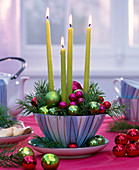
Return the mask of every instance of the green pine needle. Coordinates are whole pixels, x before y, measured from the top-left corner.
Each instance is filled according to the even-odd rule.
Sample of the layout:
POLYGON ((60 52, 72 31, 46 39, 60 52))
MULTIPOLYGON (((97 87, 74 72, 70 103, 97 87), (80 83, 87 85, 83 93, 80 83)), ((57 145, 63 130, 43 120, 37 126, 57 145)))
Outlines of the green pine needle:
POLYGON ((22 159, 17 156, 17 151, 18 147, 12 144, 0 144, 0 166, 3 166, 4 168, 13 167, 18 168, 20 165, 21 167, 22 159))

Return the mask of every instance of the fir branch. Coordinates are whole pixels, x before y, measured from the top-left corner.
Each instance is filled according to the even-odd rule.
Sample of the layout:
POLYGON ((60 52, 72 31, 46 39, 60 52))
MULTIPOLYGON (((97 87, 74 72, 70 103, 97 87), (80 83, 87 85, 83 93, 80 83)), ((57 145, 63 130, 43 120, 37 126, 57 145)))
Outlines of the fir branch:
POLYGON ((17 168, 21 165, 22 161, 22 159, 18 157, 17 156, 17 148, 18 150, 17 146, 16 146, 12 144, 0 144, 0 166, 3 166, 4 168, 13 167, 17 168))
POLYGON ((10 113, 8 116, 8 113, 9 109, 5 107, 7 106, 3 106, 1 103, 0 105, 0 127, 3 128, 7 128, 14 125, 15 124, 17 124, 17 121, 14 121, 12 116, 11 115, 10 113))
POLYGON ((47 148, 64 148, 64 146, 62 142, 55 142, 55 141, 51 139, 51 140, 45 137, 41 137, 35 134, 34 135, 33 137, 35 138, 29 142, 30 145, 35 146, 47 148))
POLYGON ((126 133, 129 129, 138 129, 139 131, 139 125, 133 122, 129 122, 123 119, 118 118, 120 119, 116 120, 113 119, 113 122, 108 124, 110 125, 108 126, 109 130, 107 131, 114 132, 122 132, 126 133))

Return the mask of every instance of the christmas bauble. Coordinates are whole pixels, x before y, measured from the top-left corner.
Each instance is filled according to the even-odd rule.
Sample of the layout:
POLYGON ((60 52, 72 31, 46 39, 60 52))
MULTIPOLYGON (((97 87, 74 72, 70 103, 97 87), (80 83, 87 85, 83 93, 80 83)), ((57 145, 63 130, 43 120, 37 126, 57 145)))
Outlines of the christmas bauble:
POLYGON ((121 144, 126 145, 128 141, 128 139, 126 135, 122 133, 120 133, 116 135, 115 140, 116 145, 117 144, 121 144))
POLYGON ((41 162, 42 167, 46 170, 56 170, 59 164, 59 159, 56 155, 51 153, 48 153, 46 154, 42 157, 41 162))
POLYGON ((76 81, 73 81, 72 86, 72 90, 74 91, 78 89, 84 90, 83 89, 82 87, 81 84, 76 81))
POLYGON ((36 167, 37 161, 35 157, 33 156, 27 155, 29 156, 25 156, 22 162, 22 167, 23 165, 24 169, 28 170, 32 170, 36 167))
POLYGON ((133 156, 138 156, 139 152, 138 147, 136 144, 130 143, 132 144, 128 144, 127 147, 127 155, 133 157, 131 156, 135 157, 133 156))
POLYGON ((126 133, 128 134, 126 134, 128 139, 129 139, 130 142, 137 142, 139 139, 139 131, 136 129, 131 129, 126 133))
POLYGON ((103 114, 104 112, 105 114, 105 108, 103 104, 100 104, 100 108, 99 113, 103 114))
POLYGON ((78 98, 77 102, 78 104, 83 103, 84 99, 85 98, 78 98))
POLYGON ((121 157, 125 156, 126 150, 125 146, 121 144, 119 144, 113 147, 113 154, 117 157, 121 157))
POLYGON ((73 93, 72 92, 69 96, 69 100, 72 101, 76 101, 77 99, 76 95, 73 93))
POLYGON ((72 106, 69 106, 68 110, 68 114, 71 115, 78 115, 79 114, 79 110, 78 106, 74 105, 70 105, 72 106))
POLYGON ((65 109, 66 107, 67 109, 67 103, 65 102, 60 102, 58 107, 61 108, 65 109))
POLYGON ((34 107, 38 108, 37 100, 35 96, 31 101, 32 106, 36 106, 34 107))
POLYGON ((69 106, 74 105, 76 105, 76 103, 77 102, 73 101, 69 103, 69 106))
POLYGON ((109 109, 111 107, 111 103, 109 101, 105 101, 103 104, 106 109, 109 109))
POLYGON ((48 114, 48 110, 47 106, 44 106, 39 109, 39 113, 44 114, 48 114))
POLYGON ((88 139, 86 143, 87 143, 87 146, 91 147, 96 146, 100 145, 99 144, 98 140, 94 137, 93 137, 89 139, 88 139))
POLYGON ((48 114, 52 115, 56 115, 54 114, 58 111, 58 107, 53 107, 48 110, 48 114))
POLYGON ((70 148, 78 148, 78 145, 75 143, 70 143, 70 145, 69 143, 67 147, 70 148))
POLYGON ((61 100, 61 97, 59 93, 55 91, 51 91, 47 93, 45 97, 46 102, 47 106, 51 106, 50 107, 58 105, 61 100))
POLYGON ((98 96, 99 98, 99 102, 103 103, 104 102, 104 98, 100 96, 98 96))
POLYGON ((100 109, 100 104, 97 102, 93 101, 89 103, 89 107, 91 115, 92 114, 98 114, 100 109))
POLYGON ((95 137, 97 140, 99 145, 101 145, 105 144, 105 138, 101 135, 96 135, 95 137))
POLYGON ((77 98, 82 98, 83 96, 83 91, 79 89, 75 91, 74 92, 77 98))
POLYGON ((19 158, 24 158, 26 156, 34 156, 34 152, 31 148, 27 147, 23 147, 19 149, 17 153, 17 156, 21 157, 19 158))

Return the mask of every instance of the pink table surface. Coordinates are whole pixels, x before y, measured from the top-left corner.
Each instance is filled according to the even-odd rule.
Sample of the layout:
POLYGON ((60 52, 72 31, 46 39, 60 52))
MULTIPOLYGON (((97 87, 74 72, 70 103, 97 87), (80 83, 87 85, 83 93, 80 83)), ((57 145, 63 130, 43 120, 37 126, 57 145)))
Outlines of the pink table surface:
MULTIPOLYGON (((105 170, 103 169, 112 170, 139 170, 139 157, 115 157, 112 152, 112 149, 115 144, 114 145, 114 141, 115 135, 118 133, 107 132, 108 123, 112 121, 110 117, 106 117, 104 120, 104 121, 97 133, 98 134, 102 135, 109 140, 109 144, 102 150, 89 157, 77 159, 60 159, 59 166, 57 169, 58 170, 105 170)), ((24 122, 25 126, 31 126, 33 129, 34 133, 38 134, 40 136, 44 136, 38 126, 33 116, 28 116, 28 117, 20 119, 21 120, 24 122)), ((41 165, 41 158, 44 155, 34 150, 37 161, 37 165, 35 169, 36 170, 43 170, 42 166, 41 165)), ((31 137, 19 143, 19 146, 24 147, 22 146, 26 146, 30 147, 27 142, 33 137, 31 137)), ((7 168, 4 168, 0 167, 0 170, 7 169, 7 168)), ((17 168, 8 168, 11 169, 12 170, 17 168)), ((21 167, 17 169, 23 169, 21 167)))

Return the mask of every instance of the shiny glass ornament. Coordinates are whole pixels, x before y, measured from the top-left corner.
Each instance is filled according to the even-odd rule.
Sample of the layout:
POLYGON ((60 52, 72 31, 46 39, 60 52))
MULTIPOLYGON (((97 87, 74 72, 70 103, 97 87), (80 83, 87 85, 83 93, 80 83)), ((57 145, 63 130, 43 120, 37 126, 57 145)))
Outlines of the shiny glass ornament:
POLYGON ((51 91, 47 93, 45 97, 46 102, 47 106, 51 106, 49 107, 55 106, 59 104, 61 100, 61 97, 59 93, 55 91, 51 91))
POLYGON ((113 154, 117 157, 121 157, 125 156, 126 151, 126 147, 124 145, 120 144, 119 144, 113 147, 113 154))
POLYGON ((73 93, 72 92, 69 96, 69 100, 72 101, 76 101, 77 99, 76 95, 73 93))
POLYGON ((115 140, 116 145, 117 144, 121 144, 126 145, 128 141, 128 139, 126 135, 122 133, 120 133, 116 135, 115 140))
POLYGON ((96 138, 92 137, 94 138, 89 138, 91 139, 87 140, 87 146, 91 147, 96 146, 100 145, 99 144, 99 142, 96 138))
POLYGON ((67 148, 78 148, 78 145, 75 143, 72 143, 68 144, 67 148))
POLYGON ((68 110, 68 114, 71 115, 78 115, 79 114, 79 110, 78 106, 74 105, 70 105, 72 106, 69 106, 68 110))
POLYGON ((97 102, 93 101, 89 103, 89 109, 91 114, 98 114, 100 109, 100 104, 97 102))
POLYGON ((29 170, 33 170, 36 166, 37 165, 37 161, 35 157, 33 156, 27 155, 29 156, 25 156, 22 162, 22 167, 23 165, 24 169, 29 170))
POLYGON ((56 170, 59 164, 59 159, 55 154, 49 153, 47 154, 46 154, 42 157, 41 162, 42 167, 46 170, 56 170))
POLYGON ((80 89, 79 89, 75 91, 74 92, 77 98, 82 98, 83 96, 83 91, 80 89))
POLYGON ((105 101, 103 104, 106 109, 109 109, 111 107, 111 103, 109 101, 105 101))
POLYGON ((137 144, 130 143, 132 144, 127 144, 127 155, 132 157, 137 156, 139 155, 139 152, 137 144))
POLYGON ((39 113, 44 114, 48 114, 48 107, 46 106, 44 106, 39 109, 39 113))
POLYGON ((103 104, 100 104, 100 108, 99 113, 104 114, 105 112, 105 108, 103 104))
POLYGON ((74 105, 76 105, 76 103, 77 102, 73 101, 69 103, 69 106, 74 105))
POLYGON ((83 89, 82 87, 81 84, 76 81, 73 81, 72 86, 72 88, 73 92, 78 89, 84 90, 83 89))
POLYGON ((34 152, 31 148, 27 147, 23 147, 19 149, 17 153, 17 156, 21 157, 19 158, 24 158, 26 156, 34 156, 34 152))
POLYGON ((67 109, 67 103, 62 101, 63 102, 60 102, 58 107, 61 108, 65 109, 66 107, 67 109))
POLYGON ((105 144, 105 138, 101 135, 96 135, 95 137, 97 140, 99 145, 101 145, 105 144))
POLYGON ((130 129, 127 133, 126 135, 130 142, 137 142, 139 139, 139 131, 136 129, 130 129))
POLYGON ((53 107, 48 110, 48 114, 52 115, 56 115, 54 114, 58 111, 58 107, 53 107))

